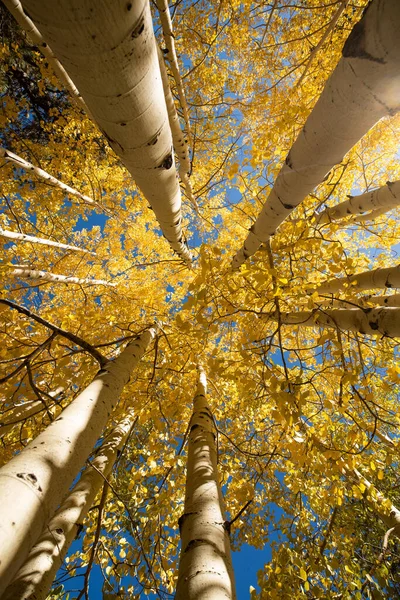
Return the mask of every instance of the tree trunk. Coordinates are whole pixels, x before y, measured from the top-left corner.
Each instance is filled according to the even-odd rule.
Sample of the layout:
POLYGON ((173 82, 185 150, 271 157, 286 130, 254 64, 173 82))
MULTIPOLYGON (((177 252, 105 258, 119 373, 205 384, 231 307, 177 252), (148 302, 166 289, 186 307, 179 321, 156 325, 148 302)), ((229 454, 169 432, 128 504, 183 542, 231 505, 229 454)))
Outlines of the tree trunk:
POLYGON ((23 0, 23 6, 78 88, 93 117, 113 149, 131 174, 154 211, 164 235, 172 247, 188 265, 191 260, 191 255, 183 236, 181 225, 181 196, 175 168, 171 134, 161 78, 149 4, 147 0, 139 0, 135 2, 99 0, 23 0))
POLYGON ((361 195, 351 197, 347 200, 333 207, 327 209, 315 216, 315 224, 318 225, 329 223, 332 221, 338 220, 350 215, 361 215, 369 211, 374 211, 379 208, 379 215, 388 211, 400 204, 400 180, 393 182, 388 182, 383 186, 370 192, 367 192, 361 195))
MULTIPOLYGON (((358 483, 362 483, 366 489, 366 493, 363 494, 364 498, 369 505, 375 515, 383 521, 388 528, 395 528, 395 535, 400 536, 400 511, 380 492, 375 487, 373 496, 371 493, 374 486, 355 468, 350 467, 341 456, 338 462, 344 476, 351 481, 358 483)), ((322 455, 329 450, 319 439, 314 433, 309 436, 316 448, 321 451, 322 455)), ((301 425, 301 429, 307 434, 307 430, 305 425, 301 425)))
POLYGON ((96 205, 95 201, 91 198, 83 194, 52 176, 42 169, 30 163, 24 159, 4 148, 0 148, 0 157, 5 159, 7 162, 11 162, 23 170, 33 172, 33 173, 53 186, 59 188, 70 195, 78 198, 92 205, 96 205))
POLYGON ((47 408, 50 408, 50 406, 45 407, 42 401, 39 400, 27 402, 21 405, 16 406, 8 415, 2 418, 0 417, 1 420, 0 425, 0 439, 9 433, 13 429, 15 425, 41 412, 47 408))
POLYGON ((176 600, 232 600, 236 598, 233 569, 231 564, 229 530, 229 525, 224 518, 224 503, 219 483, 216 446, 216 429, 213 416, 206 402, 206 377, 204 371, 200 370, 198 386, 194 402, 189 435, 185 502, 184 513, 178 521, 182 540, 176 600))
POLYGON ((88 250, 71 245, 61 243, 46 239, 28 235, 3 229, 0 226, 0 236, 8 239, 22 241, 51 246, 63 249, 81 252, 90 254, 95 256, 97 253, 89 251, 88 250))
POLYGON ((6 587, 25 559, 89 455, 116 405, 124 385, 128 382, 132 370, 137 364, 155 334, 155 329, 149 329, 138 338, 130 343, 116 359, 107 363, 98 373, 91 384, 35 439, 6 465, 0 469, 0 503, 2 514, 0 525, 0 595, 6 587))
POLYGON ((238 251, 233 260, 233 268, 237 268, 274 234, 277 228, 317 185, 323 182, 327 174, 361 138, 382 117, 396 113, 400 108, 400 2, 396 0, 373 0, 367 7, 360 21, 354 28, 344 46, 341 58, 293 146, 257 219, 252 226, 242 248, 238 251))
POLYGON ((115 287, 116 284, 108 282, 104 280, 94 280, 58 274, 53 274, 53 273, 40 270, 32 269, 28 267, 18 265, 17 267, 7 272, 8 273, 15 277, 25 279, 40 280, 49 282, 53 282, 69 284, 102 285, 110 287, 115 287))
MULTIPOLYGON (((54 402, 47 405, 42 400, 34 400, 5 409, 3 413, 0 416, 0 439, 9 433, 14 427, 14 426, 30 417, 35 415, 54 406, 54 402)), ((54 398, 64 391, 64 387, 59 387, 47 395, 54 398)))
MULTIPOLYGON (((334 294, 347 286, 351 291, 381 288, 395 288, 400 287, 400 264, 399 266, 386 268, 379 268, 362 272, 351 276, 329 280, 315 289, 320 294, 334 294)), ((314 290, 307 290, 312 293, 314 290)))
POLYGON ((400 294, 393 294, 389 296, 376 296, 370 295, 362 297, 358 300, 363 304, 370 303, 381 306, 396 307, 400 307, 400 294))
POLYGON ((54 516, 46 526, 42 534, 32 549, 27 559, 3 595, 1 600, 45 600, 49 592, 50 587, 72 542, 79 534, 84 520, 104 482, 102 475, 107 478, 118 455, 118 451, 125 441, 131 429, 134 418, 132 411, 121 423, 116 426, 103 442, 91 464, 85 468, 78 482, 67 496, 54 516))
POLYGON ((178 116, 169 83, 168 74, 166 69, 162 53, 158 47, 158 55, 161 75, 171 131, 175 151, 179 159, 179 175, 185 187, 185 191, 188 198, 198 213, 199 207, 193 193, 189 177, 191 166, 189 155, 188 145, 184 133, 181 129, 178 116))
MULTIPOLYGON (((342 331, 352 331, 358 333, 372 335, 382 335, 392 337, 400 337, 400 308, 383 308, 365 309, 341 309, 309 311, 301 311, 290 313, 280 313, 280 322, 285 325, 295 325, 311 327, 317 327, 317 326, 338 328, 342 331)), ((271 313, 262 317, 265 318, 272 318, 278 321, 278 317, 276 313, 271 313)))
POLYGON ((22 29, 24 29, 34 44, 36 44, 53 69, 56 75, 70 93, 75 102, 80 109, 88 110, 78 90, 58 60, 54 55, 50 47, 44 41, 40 33, 26 13, 25 13, 19 0, 2 0, 5 5, 22 29))
POLYGON ((186 129, 186 134, 193 149, 193 142, 191 132, 190 122, 187 103, 182 79, 180 74, 175 47, 175 37, 173 32, 173 28, 167 0, 156 0, 158 10, 162 27, 165 44, 168 51, 168 59, 172 73, 174 77, 177 88, 180 103, 185 121, 186 129))

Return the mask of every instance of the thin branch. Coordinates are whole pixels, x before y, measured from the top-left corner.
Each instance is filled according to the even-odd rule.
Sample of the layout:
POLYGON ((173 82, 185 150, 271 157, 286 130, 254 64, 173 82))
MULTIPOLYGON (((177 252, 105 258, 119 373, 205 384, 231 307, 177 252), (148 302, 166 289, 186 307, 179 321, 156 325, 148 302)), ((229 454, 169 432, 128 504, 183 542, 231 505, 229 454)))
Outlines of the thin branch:
POLYGON ((13 302, 12 301, 0 298, 0 303, 5 305, 13 309, 39 323, 43 325, 58 335, 61 335, 82 348, 92 355, 99 363, 102 368, 107 362, 107 358, 102 355, 95 347, 78 336, 63 329, 42 318, 28 309, 13 302))

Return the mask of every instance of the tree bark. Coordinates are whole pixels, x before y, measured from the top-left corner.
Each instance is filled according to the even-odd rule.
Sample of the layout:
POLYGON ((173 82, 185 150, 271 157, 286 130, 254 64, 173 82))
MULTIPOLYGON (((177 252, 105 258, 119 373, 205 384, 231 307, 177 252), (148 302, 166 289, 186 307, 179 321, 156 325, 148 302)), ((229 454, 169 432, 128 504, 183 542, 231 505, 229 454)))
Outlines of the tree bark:
POLYGON ((307 290, 310 292, 316 291, 320 294, 333 294, 347 287, 352 291, 359 290, 363 290, 379 288, 395 288, 400 287, 400 264, 399 266, 386 268, 379 268, 362 272, 351 276, 329 280, 314 290, 307 290))
POLYGON ((134 419, 133 411, 126 418, 114 428, 112 432, 106 437, 91 463, 83 472, 78 482, 70 492, 44 530, 28 557, 3 595, 1 600, 46 600, 51 584, 55 577, 72 542, 79 534, 85 518, 104 482, 103 476, 107 478, 118 455, 119 450, 125 441, 131 429, 134 419))
POLYGON ((149 4, 147 0, 132 2, 117 0, 111 3, 107 0, 23 0, 23 5, 45 40, 51 47, 76 85, 98 126, 141 190, 154 211, 163 233, 171 246, 188 265, 191 261, 191 255, 183 236, 181 224, 181 196, 175 168, 171 134, 161 78, 149 4))
POLYGON ((383 214, 400 204, 400 180, 393 182, 388 182, 383 186, 372 191, 357 196, 353 196, 333 207, 328 208, 319 214, 314 216, 316 225, 320 225, 332 222, 343 218, 350 215, 362 215, 368 211, 372 211, 379 210, 379 215, 383 214))
POLYGON ((29 242, 44 245, 51 246, 63 249, 81 252, 90 254, 95 256, 97 254, 88 250, 71 245, 61 243, 46 239, 28 235, 3 229, 0 226, 0 236, 8 239, 29 242))
MULTIPOLYGON (((355 468, 350 467, 341 456, 338 462, 344 476, 351 481, 358 483, 362 483, 366 488, 366 492, 363 496, 373 511, 383 522, 389 528, 395 527, 394 534, 400 538, 400 511, 380 492, 375 487, 375 498, 370 494, 374 486, 355 468)), ((322 455, 329 450, 319 439, 314 433, 309 436, 314 446, 320 450, 322 455)), ((301 429, 307 434, 307 429, 305 425, 301 425, 301 429)))
POLYGON ((180 74, 175 47, 175 37, 173 32, 173 28, 167 0, 156 0, 158 10, 162 27, 165 44, 168 51, 168 60, 170 64, 171 70, 174 77, 177 88, 179 99, 185 121, 186 129, 186 134, 190 144, 193 148, 193 145, 188 108, 182 79, 180 74))
POLYGON ((107 363, 98 373, 91 384, 35 439, 6 465, 0 469, 0 503, 2 514, 0 525, 0 595, 25 560, 25 559, 64 496, 95 444, 117 403, 123 387, 129 380, 131 372, 143 355, 148 345, 155 335, 155 330, 151 328, 129 344, 116 359, 107 363))
POLYGON ((216 429, 213 417, 206 400, 206 377, 204 371, 200 369, 199 380, 193 408, 189 432, 186 487, 184 514, 178 519, 182 543, 176 596, 176 600, 232 600, 236 599, 234 577, 230 553, 229 525, 224 518, 224 503, 219 483, 216 446, 216 429))
POLYGON ((25 279, 39 280, 51 282, 70 284, 91 285, 102 285, 110 287, 115 287, 116 284, 108 282, 104 280, 100 280, 81 278, 53 273, 18 265, 17 267, 7 272, 15 277, 25 279))
POLYGON ((179 159, 179 175, 185 187, 185 191, 188 198, 193 205, 194 209, 198 212, 199 208, 193 193, 189 177, 191 166, 189 155, 188 145, 180 125, 174 99, 170 88, 168 76, 162 53, 158 48, 158 55, 161 75, 171 131, 175 151, 179 159))
POLYGON ((39 400, 37 401, 32 401, 16 406, 13 411, 3 418, 0 415, 0 439, 6 435, 12 430, 15 425, 28 418, 46 409, 43 403, 39 400))
POLYGON ((52 176, 42 169, 30 163, 24 159, 4 148, 0 148, 0 158, 4 158, 7 162, 11 162, 23 170, 35 173, 39 177, 55 187, 57 187, 70 195, 78 198, 89 204, 94 205, 98 204, 91 198, 83 194, 52 176))
POLYGON ((25 30, 29 37, 38 47, 53 69, 56 75, 70 93, 75 102, 79 108, 88 111, 88 110, 79 92, 63 67, 53 53, 50 47, 46 44, 41 35, 31 20, 25 12, 19 0, 2 0, 5 5, 20 26, 25 30))
POLYGON ((367 7, 360 21, 354 28, 344 46, 341 59, 325 86, 321 95, 293 146, 257 219, 252 226, 242 248, 238 251, 233 260, 233 268, 237 268, 276 232, 277 228, 317 185, 323 182, 327 174, 377 121, 385 116, 395 114, 400 108, 400 3, 396 0, 373 0, 367 7))
MULTIPOLYGON (((352 331, 358 333, 372 335, 382 335, 392 337, 400 337, 400 308, 383 308, 365 309, 341 309, 309 311, 301 311, 290 313, 280 313, 280 323, 286 325, 295 325, 311 327, 332 327, 340 329, 342 331, 352 331)), ((271 313, 262 317, 265 318, 271 318, 278 320, 278 313, 271 313)))
POLYGON ((360 298, 360 300, 363 304, 370 303, 381 306, 396 307, 400 307, 400 294, 393 294, 389 296, 375 296, 371 295, 365 296, 360 298))

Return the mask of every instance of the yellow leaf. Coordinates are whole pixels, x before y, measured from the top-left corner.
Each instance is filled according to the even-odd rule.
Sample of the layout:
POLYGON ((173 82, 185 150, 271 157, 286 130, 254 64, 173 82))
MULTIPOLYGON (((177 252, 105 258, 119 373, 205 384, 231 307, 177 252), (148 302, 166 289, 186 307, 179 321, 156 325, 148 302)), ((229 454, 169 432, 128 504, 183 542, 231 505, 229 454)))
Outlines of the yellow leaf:
POLYGON ((303 581, 307 581, 307 574, 305 570, 301 567, 299 573, 300 576, 303 581))

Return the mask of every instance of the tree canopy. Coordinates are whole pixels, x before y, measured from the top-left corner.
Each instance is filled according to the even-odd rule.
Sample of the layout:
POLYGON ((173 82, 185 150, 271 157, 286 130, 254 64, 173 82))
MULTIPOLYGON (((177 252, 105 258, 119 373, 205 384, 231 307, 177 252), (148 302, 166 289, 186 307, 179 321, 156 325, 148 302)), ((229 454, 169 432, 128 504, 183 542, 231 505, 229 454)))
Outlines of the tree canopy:
MULTIPOLYGON (((69 483, 97 476, 97 491, 71 536, 75 538, 46 599, 91 598, 91 577, 101 577, 104 598, 172 598, 177 586, 180 543, 179 520, 184 510, 187 450, 199 367, 206 373, 209 428, 215 441, 218 475, 232 551, 250 546, 272 552, 250 587, 250 599, 391 599, 400 595, 399 563, 400 499, 398 473, 400 295, 399 238, 400 43, 391 44, 394 35, 400 41, 400 5, 394 0, 311 0, 183 0, 170 5, 158 0, 142 23, 148 49, 154 36, 154 86, 136 93, 144 51, 126 62, 136 105, 131 124, 112 82, 103 93, 99 77, 119 69, 106 58, 108 35, 118 37, 117 11, 131 12, 132 2, 22 1, 6 0, 0 5, 1 175, 0 241, 3 288, 0 298, 1 465, 6 465, 63 416, 59 415, 114 364, 116 381, 123 371, 117 360, 138 343, 141 357, 105 412, 105 422, 69 483), (62 4, 90 30, 97 18, 104 37, 89 41, 103 59, 98 73, 82 66, 96 55, 67 59, 68 41, 78 48, 81 32, 69 30, 58 13, 62 4), (158 129, 146 155, 138 145, 141 96, 156 114, 163 109, 160 128, 149 118, 142 130, 158 129), (56 76, 52 50, 80 92, 56 76), (20 27, 23 20, 35 25, 49 48, 42 55, 40 38, 20 27), (110 131, 131 129, 122 153, 110 131), (99 7, 93 22, 78 15, 79 5, 99 7), (353 99, 354 82, 340 86, 351 71, 361 88, 353 99), (49 24, 37 16, 41 3, 49 14, 49 24), (111 112, 97 113, 99 96, 111 112), (341 100, 333 119, 327 109, 341 100), (51 18, 59 21, 52 40, 51 18), (271 231, 264 230, 263 213, 271 231)), ((133 45, 143 32, 138 27, 120 42, 133 45)), ((44 518, 44 531, 65 493, 44 518)), ((76 418, 69 427, 84 439, 76 418)))

